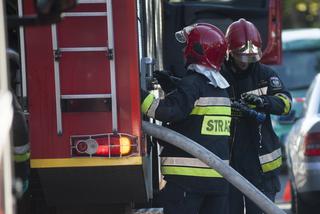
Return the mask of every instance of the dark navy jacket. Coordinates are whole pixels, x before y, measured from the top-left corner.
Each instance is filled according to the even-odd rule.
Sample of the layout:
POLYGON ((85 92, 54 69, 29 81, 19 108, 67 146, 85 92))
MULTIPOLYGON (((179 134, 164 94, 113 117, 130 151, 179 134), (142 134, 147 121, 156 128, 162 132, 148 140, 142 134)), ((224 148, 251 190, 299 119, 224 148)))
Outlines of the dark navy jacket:
POLYGON ((233 120, 232 121, 232 130, 230 148, 231 152, 231 156, 230 160, 233 167, 255 185, 264 191, 271 192, 275 192, 279 191, 279 185, 276 181, 274 185, 265 185, 268 182, 277 175, 282 162, 280 143, 272 127, 270 114, 274 114, 279 115, 284 114, 288 114, 291 108, 291 96, 275 72, 271 68, 259 63, 255 63, 246 71, 242 73, 235 73, 225 64, 222 70, 222 75, 226 78, 230 85, 228 90, 231 100, 235 101, 239 101, 243 93, 252 93, 263 97, 266 103, 265 107, 260 109, 253 106, 251 107, 266 114, 266 120, 260 125, 255 119, 244 116, 236 110, 232 111, 233 120))

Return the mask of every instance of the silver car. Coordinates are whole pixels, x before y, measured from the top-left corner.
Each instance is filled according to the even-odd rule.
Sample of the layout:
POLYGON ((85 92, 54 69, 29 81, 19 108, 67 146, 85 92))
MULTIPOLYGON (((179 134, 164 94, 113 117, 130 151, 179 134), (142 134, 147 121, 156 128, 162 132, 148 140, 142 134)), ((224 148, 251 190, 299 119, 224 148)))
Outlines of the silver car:
POLYGON ((290 131, 286 140, 286 151, 288 168, 292 191, 292 208, 295 213, 319 213, 319 211, 315 204, 320 202, 320 74, 317 74, 309 88, 307 93, 303 111, 303 115, 294 125, 290 131))

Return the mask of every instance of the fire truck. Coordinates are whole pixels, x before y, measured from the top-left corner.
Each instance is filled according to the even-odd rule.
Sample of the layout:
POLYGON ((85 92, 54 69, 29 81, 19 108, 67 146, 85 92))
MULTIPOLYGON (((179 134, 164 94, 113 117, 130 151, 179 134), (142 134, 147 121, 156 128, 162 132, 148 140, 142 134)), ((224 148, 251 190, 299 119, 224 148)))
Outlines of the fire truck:
MULTIPOLYGON (((31 202, 31 213, 113 213, 130 213, 132 208, 152 206, 152 199, 159 190, 160 175, 158 165, 158 147, 155 140, 143 134, 141 128, 140 99, 140 87, 151 90, 156 82, 151 78, 154 70, 169 70, 177 77, 183 77, 185 71, 181 51, 183 47, 174 40, 174 33, 185 26, 195 23, 205 22, 213 24, 225 31, 228 25, 239 18, 244 18, 253 22, 261 32, 264 52, 263 62, 269 64, 279 63, 281 59, 281 13, 280 0, 232 0, 228 1, 218 0, 199 1, 191 0, 78 0, 77 7, 63 13, 61 22, 46 26, 20 27, 19 32, 21 85, 17 93, 27 114, 30 133, 31 151, 31 172, 29 193, 31 202)), ((35 13, 35 0, 17 0, 19 16, 26 16, 35 13)))

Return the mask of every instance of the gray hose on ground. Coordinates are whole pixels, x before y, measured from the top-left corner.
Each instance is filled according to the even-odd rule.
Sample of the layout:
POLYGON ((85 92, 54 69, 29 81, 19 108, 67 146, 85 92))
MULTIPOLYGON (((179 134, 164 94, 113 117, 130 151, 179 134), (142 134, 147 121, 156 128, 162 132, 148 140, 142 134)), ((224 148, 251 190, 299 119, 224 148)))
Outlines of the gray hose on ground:
POLYGON ((254 186, 241 175, 236 171, 228 165, 224 163, 221 159, 211 152, 205 148, 194 141, 172 130, 158 125, 143 121, 142 124, 142 128, 145 133, 156 138, 160 139, 173 145, 187 152, 200 160, 204 163, 213 168, 217 171, 228 181, 254 202, 258 206, 264 211, 269 214, 284 214, 286 213, 279 208, 270 200, 254 186))

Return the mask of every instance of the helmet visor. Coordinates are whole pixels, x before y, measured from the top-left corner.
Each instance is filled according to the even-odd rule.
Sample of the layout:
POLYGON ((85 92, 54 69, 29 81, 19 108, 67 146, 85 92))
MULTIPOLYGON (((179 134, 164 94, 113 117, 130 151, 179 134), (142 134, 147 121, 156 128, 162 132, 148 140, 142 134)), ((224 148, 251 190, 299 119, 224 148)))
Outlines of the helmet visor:
POLYGON ((242 62, 251 63, 256 62, 260 60, 262 55, 261 49, 255 45, 250 41, 247 41, 247 43, 241 47, 237 49, 231 51, 231 56, 237 60, 242 62))
POLYGON ((176 32, 175 35, 176 40, 180 43, 186 43, 187 39, 186 35, 184 34, 183 30, 176 32))
POLYGON ((175 35, 176 40, 181 43, 186 43, 187 41, 188 36, 190 32, 194 29, 195 25, 190 25, 192 26, 188 26, 179 31, 176 32, 175 35))

